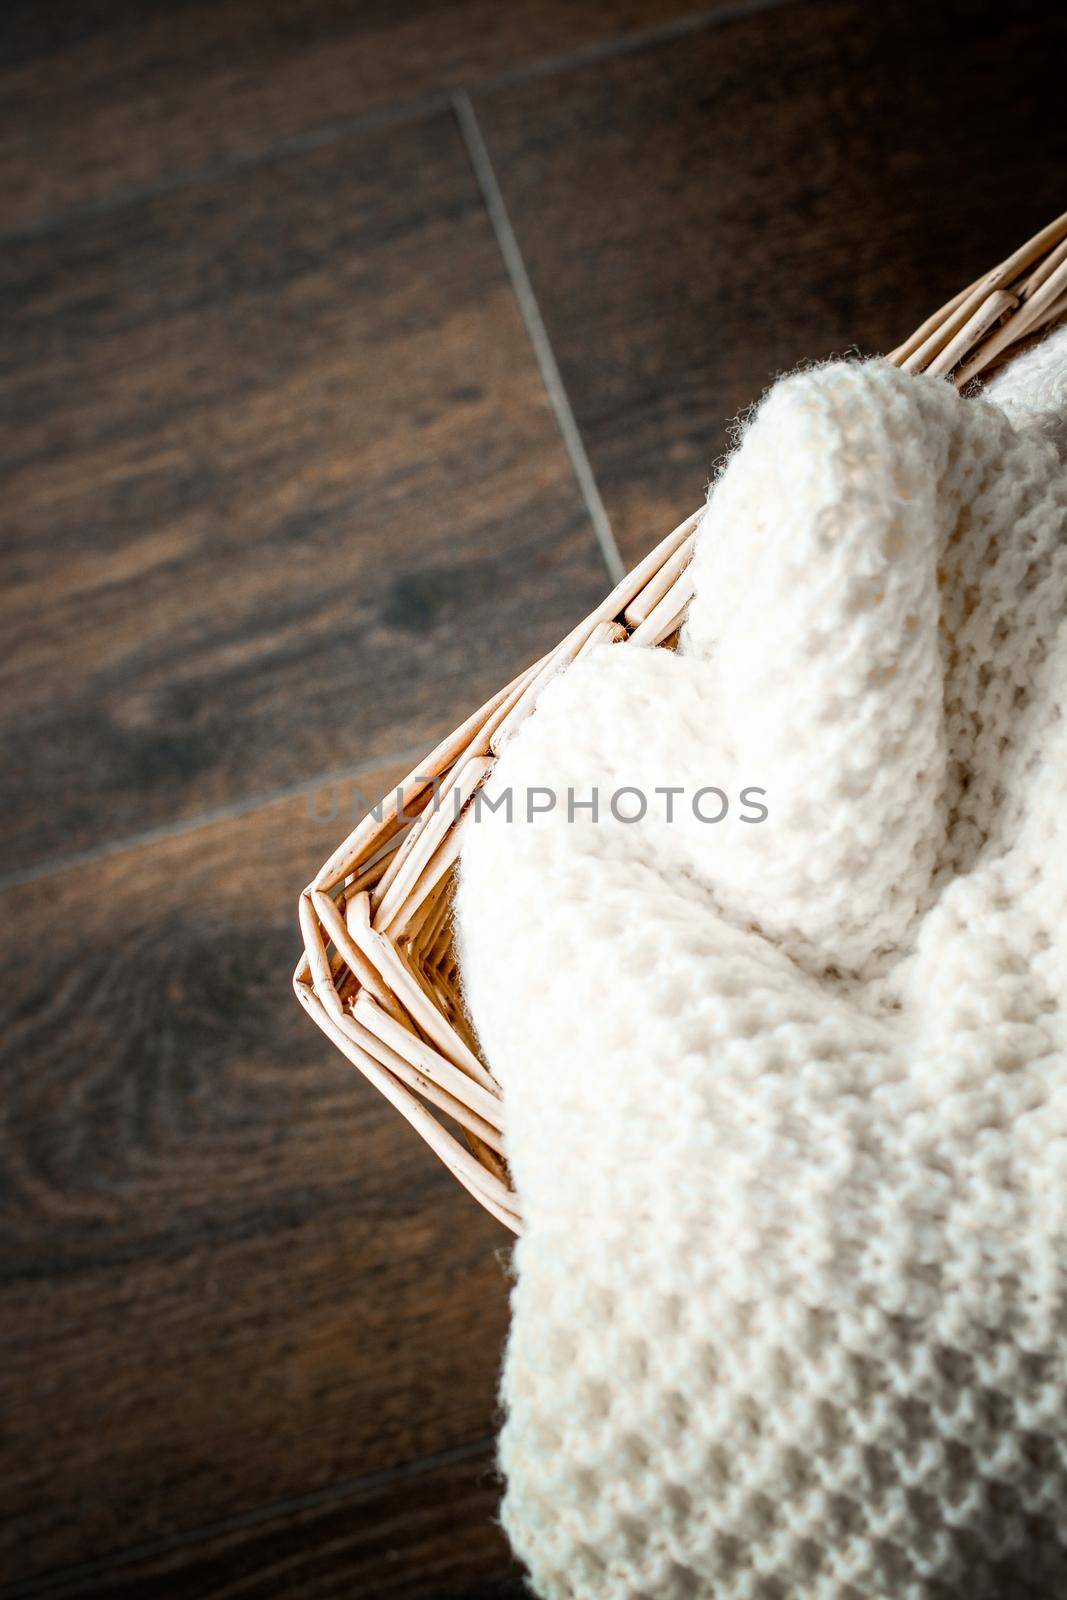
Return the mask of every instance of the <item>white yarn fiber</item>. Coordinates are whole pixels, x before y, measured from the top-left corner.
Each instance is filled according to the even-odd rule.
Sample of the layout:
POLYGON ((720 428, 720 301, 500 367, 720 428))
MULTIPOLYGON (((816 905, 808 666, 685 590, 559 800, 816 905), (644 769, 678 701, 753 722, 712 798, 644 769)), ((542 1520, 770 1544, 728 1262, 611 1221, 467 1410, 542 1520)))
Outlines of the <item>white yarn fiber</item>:
POLYGON ((696 592, 678 653, 602 646, 554 680, 494 768, 489 793, 516 795, 513 820, 485 811, 464 837, 458 909, 467 1000, 488 1060, 504 1087, 508 1155, 524 1214, 502 1384, 503 1523, 543 1600, 1055 1600, 1067 1592, 1067 498, 1061 419, 1067 404, 1067 333, 1058 334, 973 400, 880 361, 830 364, 781 380, 762 402, 710 494, 695 553, 696 592), (618 821, 607 800, 619 788, 682 790, 669 823, 658 799, 636 823, 618 821), (720 824, 698 821, 688 797, 713 785, 732 802, 720 824), (744 823, 736 797, 750 785, 765 789, 766 821, 744 823), (553 789, 561 802, 528 821, 520 798, 531 786, 553 789), (566 808, 598 789, 600 817, 566 808))

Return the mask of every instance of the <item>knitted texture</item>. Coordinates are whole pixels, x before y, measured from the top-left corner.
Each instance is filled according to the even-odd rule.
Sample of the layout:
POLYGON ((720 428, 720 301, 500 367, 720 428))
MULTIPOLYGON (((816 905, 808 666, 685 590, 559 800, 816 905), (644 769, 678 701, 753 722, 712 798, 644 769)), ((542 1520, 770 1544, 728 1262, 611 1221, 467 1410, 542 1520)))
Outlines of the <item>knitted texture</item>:
POLYGON ((515 1249, 512 1324, 502 1379, 504 1527, 545 1600, 852 1600, 1067 1596, 1067 1070, 1064 999, 1067 976, 1067 487, 1060 432, 1040 410, 1063 392, 1064 336, 1040 352, 1041 389, 1029 399, 1019 373, 967 401, 941 380, 906 376, 883 362, 832 364, 783 379, 762 402, 711 492, 694 555, 696 591, 678 653, 603 645, 556 678, 495 766, 489 794, 514 794, 513 818, 484 810, 464 836, 458 910, 468 1004, 488 1059, 504 1088, 508 1153, 527 1228, 515 1249), (699 820, 690 798, 714 785, 730 803, 722 822, 699 820), (640 821, 620 821, 609 801, 624 786, 648 800, 640 821), (525 794, 550 789, 558 803, 527 820, 525 794))

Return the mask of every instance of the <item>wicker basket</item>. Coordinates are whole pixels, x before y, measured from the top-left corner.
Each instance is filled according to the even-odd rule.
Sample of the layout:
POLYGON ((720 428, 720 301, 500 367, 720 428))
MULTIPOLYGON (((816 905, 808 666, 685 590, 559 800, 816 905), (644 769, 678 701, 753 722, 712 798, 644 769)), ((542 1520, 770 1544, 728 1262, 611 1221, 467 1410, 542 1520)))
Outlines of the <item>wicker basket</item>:
MULTIPOLYGON (((604 640, 654 648, 674 640, 690 599, 689 565, 698 512, 670 533, 555 650, 519 675, 425 758, 385 805, 361 821, 300 896, 299 913, 305 951, 293 979, 298 998, 320 1028, 415 1128, 477 1200, 516 1233, 522 1225, 504 1158, 501 1092, 479 1053, 462 1005, 451 909, 455 870, 470 802, 503 746, 535 705, 541 688, 561 667, 604 640)), ((960 388, 1006 359, 1067 311, 1067 213, 945 305, 888 358, 907 371, 946 375, 960 388)))

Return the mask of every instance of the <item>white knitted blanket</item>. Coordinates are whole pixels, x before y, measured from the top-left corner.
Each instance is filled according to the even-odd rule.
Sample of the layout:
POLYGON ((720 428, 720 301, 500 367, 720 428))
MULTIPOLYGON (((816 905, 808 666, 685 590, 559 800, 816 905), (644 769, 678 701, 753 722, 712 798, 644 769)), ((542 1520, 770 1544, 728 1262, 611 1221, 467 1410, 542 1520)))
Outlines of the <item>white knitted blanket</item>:
POLYGON ((556 679, 497 764, 489 792, 501 806, 466 830, 458 908, 470 1013, 505 1095, 508 1152, 524 1215, 503 1378, 504 1526, 545 1600, 949 1600, 1067 1597, 1067 450, 1067 332, 1054 337, 974 400, 879 362, 828 364, 782 380, 761 403, 710 495, 695 554, 696 595, 678 653, 603 646, 556 679))

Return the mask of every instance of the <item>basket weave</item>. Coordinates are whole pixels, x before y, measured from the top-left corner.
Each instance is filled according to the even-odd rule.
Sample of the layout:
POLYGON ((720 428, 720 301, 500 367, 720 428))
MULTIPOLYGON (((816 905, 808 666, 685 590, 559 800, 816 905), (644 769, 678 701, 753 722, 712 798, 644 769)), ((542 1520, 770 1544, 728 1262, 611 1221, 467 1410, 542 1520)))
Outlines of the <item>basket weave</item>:
MULTIPOLYGON (((688 569, 699 511, 671 532, 560 645, 493 697, 421 762, 386 804, 362 820, 300 896, 299 915, 305 950, 294 976, 296 995, 319 1027, 409 1121, 478 1201, 515 1232, 522 1230, 519 1209, 503 1158, 501 1090, 481 1059, 462 1004, 450 905, 462 835, 474 793, 484 782, 500 750, 535 706, 541 688, 561 667, 605 640, 650 648, 674 641, 692 594, 688 569)), ((888 358, 907 372, 945 375, 960 388, 1014 354, 1024 342, 1067 313, 1067 213, 940 309, 888 358)))

